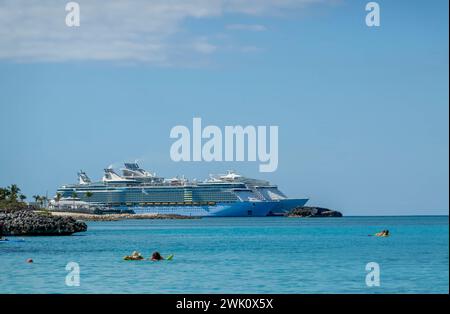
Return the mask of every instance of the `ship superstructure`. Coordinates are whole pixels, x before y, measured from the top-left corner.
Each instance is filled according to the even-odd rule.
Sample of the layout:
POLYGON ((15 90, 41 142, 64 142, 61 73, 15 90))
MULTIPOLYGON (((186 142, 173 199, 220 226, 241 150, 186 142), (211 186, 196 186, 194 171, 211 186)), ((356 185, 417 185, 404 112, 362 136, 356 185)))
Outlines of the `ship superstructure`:
POLYGON ((244 183, 248 189, 249 189, 261 200, 278 202, 276 208, 272 209, 271 214, 284 214, 288 212, 292 209, 298 207, 304 206, 308 200, 307 198, 291 198, 287 197, 284 193, 280 191, 277 185, 272 185, 269 181, 245 177, 238 174, 233 170, 229 170, 227 174, 216 176, 212 176, 210 181, 233 182, 237 182, 244 183))
POLYGON ((54 199, 53 204, 56 208, 59 202, 67 204, 72 200, 78 204, 84 204, 106 208, 126 210, 131 210, 136 213, 173 214, 192 216, 264 216, 281 213, 293 205, 302 206, 306 203, 307 199, 290 200, 274 186, 265 181, 245 178, 233 172, 220 176, 213 176, 208 180, 202 182, 190 181, 183 177, 178 177, 167 179, 158 176, 143 169, 136 163, 125 163, 121 176, 111 168, 106 168, 101 182, 92 182, 84 172, 80 170, 78 184, 64 185, 57 190, 58 202, 54 199))

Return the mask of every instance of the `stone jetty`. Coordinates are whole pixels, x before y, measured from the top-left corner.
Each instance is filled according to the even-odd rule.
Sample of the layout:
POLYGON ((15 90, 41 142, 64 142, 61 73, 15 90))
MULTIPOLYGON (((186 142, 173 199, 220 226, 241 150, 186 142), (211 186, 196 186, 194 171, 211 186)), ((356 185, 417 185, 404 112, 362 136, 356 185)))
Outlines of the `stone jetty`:
POLYGON ((83 232, 87 230, 87 225, 83 222, 70 217, 60 217, 45 213, 41 213, 28 210, 19 210, 21 211, 4 212, 0 212, 0 225, 2 229, 2 234, 5 236, 53 236, 70 235, 79 232, 83 232))
POLYGON ((173 214, 150 214, 152 213, 146 214, 100 214, 102 215, 94 214, 79 213, 69 212, 52 212, 52 215, 56 216, 65 217, 71 217, 77 220, 92 221, 117 221, 121 220, 142 219, 156 219, 154 220, 163 219, 197 219, 201 217, 188 216, 173 214))

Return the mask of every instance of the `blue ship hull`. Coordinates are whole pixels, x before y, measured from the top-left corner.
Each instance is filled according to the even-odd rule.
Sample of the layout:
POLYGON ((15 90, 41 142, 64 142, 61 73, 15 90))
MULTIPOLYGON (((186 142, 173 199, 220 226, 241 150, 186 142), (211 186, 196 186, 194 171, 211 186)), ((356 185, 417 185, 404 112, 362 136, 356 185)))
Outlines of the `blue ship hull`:
POLYGON ((206 217, 204 216, 219 217, 263 217, 268 215, 279 206, 279 202, 265 201, 260 201, 256 202, 245 202, 223 203, 219 203, 215 205, 205 206, 147 206, 143 207, 121 208, 122 209, 132 209, 137 214, 174 214, 187 216, 206 217))

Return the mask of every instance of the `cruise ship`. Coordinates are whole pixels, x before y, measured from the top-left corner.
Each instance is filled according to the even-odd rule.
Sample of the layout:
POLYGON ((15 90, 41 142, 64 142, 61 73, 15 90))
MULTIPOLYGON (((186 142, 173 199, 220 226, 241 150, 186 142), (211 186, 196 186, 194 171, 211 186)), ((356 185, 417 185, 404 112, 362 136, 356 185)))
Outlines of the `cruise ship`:
POLYGON ((281 215, 295 207, 302 206, 309 200, 305 198, 290 199, 279 190, 277 186, 266 181, 243 177, 232 170, 223 175, 211 175, 208 179, 201 182, 194 180, 190 181, 183 177, 177 177, 169 179, 158 176, 143 169, 136 163, 125 163, 120 175, 110 167, 104 170, 104 175, 101 181, 92 182, 85 172, 81 171, 78 174, 78 183, 61 186, 51 204, 53 208, 79 208, 87 207, 131 211, 137 214, 147 213, 158 214, 174 214, 188 216, 206 216, 229 217, 281 215))

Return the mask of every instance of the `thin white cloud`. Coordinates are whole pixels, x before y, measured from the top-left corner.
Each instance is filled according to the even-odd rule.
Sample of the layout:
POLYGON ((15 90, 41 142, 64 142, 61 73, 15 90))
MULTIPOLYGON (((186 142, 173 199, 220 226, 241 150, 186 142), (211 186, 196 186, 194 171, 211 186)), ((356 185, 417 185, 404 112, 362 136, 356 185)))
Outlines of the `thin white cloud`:
POLYGON ((259 32, 267 30, 267 29, 264 25, 256 24, 231 24, 226 26, 226 29, 231 30, 237 30, 252 31, 259 32))
MULTIPOLYGON (((177 63, 179 57, 185 54, 212 54, 221 48, 217 43, 211 42, 202 34, 190 33, 188 29, 184 29, 184 22, 189 19, 220 18, 227 14, 256 15, 270 15, 277 12, 301 10, 306 6, 316 3, 327 2, 333 0, 132 0, 128 1, 114 0, 78 0, 81 10, 81 27, 66 27, 65 22, 66 15, 65 6, 68 1, 58 0, 0 0, 0 60, 8 60, 32 62, 39 61, 55 62, 96 60, 107 61, 121 61, 140 62, 159 65, 171 65, 177 63)), ((232 26, 230 27, 252 30, 263 30, 263 25, 232 26)))
POLYGON ((206 38, 201 38, 193 42, 193 47, 195 51, 205 54, 210 54, 214 52, 217 48, 217 46, 213 45, 208 42, 206 38))

